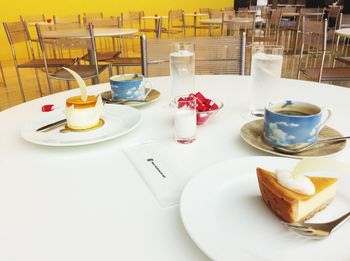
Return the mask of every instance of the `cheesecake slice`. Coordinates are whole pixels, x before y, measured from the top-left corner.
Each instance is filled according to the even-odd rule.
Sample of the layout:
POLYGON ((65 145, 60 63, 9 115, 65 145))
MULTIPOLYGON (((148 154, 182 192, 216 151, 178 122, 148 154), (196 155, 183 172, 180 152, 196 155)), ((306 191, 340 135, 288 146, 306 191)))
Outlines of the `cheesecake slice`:
POLYGON ((302 222, 314 216, 315 214, 323 209, 332 201, 336 194, 336 188, 337 180, 336 178, 316 177, 308 177, 315 186, 315 193, 310 196, 295 192, 283 186, 278 182, 273 173, 263 169, 259 168, 256 169, 259 186, 263 200, 274 213, 284 221, 289 223, 296 222, 302 222))

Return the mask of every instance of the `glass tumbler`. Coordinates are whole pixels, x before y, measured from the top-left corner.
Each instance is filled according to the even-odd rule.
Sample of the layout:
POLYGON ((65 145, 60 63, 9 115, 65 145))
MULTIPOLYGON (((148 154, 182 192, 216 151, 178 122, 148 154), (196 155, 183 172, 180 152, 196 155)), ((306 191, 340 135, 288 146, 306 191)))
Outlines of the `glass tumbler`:
POLYGON ((196 138, 196 96, 178 96, 174 98, 174 132, 175 140, 181 144, 185 144, 192 143, 196 138))
POLYGON ((251 110, 258 110, 263 109, 267 102, 275 99, 276 88, 278 87, 282 72, 283 58, 283 47, 275 45, 252 45, 251 75, 253 78, 252 93, 251 110))
POLYGON ((195 47, 193 43, 187 42, 176 42, 171 45, 170 60, 170 68, 171 90, 171 100, 178 96, 188 95, 195 92, 195 47))

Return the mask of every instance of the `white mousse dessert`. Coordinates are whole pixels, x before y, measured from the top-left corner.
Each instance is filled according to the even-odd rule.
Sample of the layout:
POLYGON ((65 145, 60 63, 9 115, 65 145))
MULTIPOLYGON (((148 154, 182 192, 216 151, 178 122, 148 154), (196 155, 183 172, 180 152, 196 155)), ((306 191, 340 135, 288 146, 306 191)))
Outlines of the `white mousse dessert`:
POLYGON ((102 100, 100 96, 96 97, 97 96, 87 96, 87 98, 84 102, 80 96, 74 96, 66 99, 66 108, 64 112, 66 116, 67 122, 67 127, 74 130, 83 130, 93 128, 99 124, 100 118, 103 113, 103 105, 102 100))

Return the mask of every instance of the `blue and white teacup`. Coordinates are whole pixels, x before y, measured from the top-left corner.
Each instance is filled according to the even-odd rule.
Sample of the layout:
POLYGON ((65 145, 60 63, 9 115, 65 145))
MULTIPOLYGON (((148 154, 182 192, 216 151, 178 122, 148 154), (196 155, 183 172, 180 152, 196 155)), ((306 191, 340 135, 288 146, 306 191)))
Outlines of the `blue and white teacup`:
POLYGON ((321 108, 310 103, 288 100, 282 102, 274 103, 270 103, 265 107, 264 126, 264 139, 265 143, 273 147, 282 146, 282 147, 301 146, 317 142, 318 134, 320 130, 331 117, 331 110, 327 108, 321 108))
POLYGON ((113 76, 110 79, 111 90, 112 94, 112 100, 143 100, 145 97, 145 86, 146 84, 150 84, 150 82, 146 81, 144 81, 144 76, 139 74, 125 74, 121 75, 113 76))

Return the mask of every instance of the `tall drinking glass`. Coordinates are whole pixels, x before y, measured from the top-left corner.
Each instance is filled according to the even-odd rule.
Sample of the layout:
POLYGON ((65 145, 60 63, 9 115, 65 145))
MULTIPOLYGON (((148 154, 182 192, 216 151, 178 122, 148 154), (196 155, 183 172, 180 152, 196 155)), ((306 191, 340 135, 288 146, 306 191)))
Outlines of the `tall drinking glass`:
POLYGON ((250 113, 253 114, 260 111, 264 109, 265 105, 270 101, 276 98, 275 94, 277 93, 276 88, 278 88, 282 72, 283 58, 283 47, 275 45, 252 45, 251 75, 253 79, 252 86, 252 90, 250 100, 250 113))
POLYGON ((195 92, 195 48, 193 43, 185 42, 179 42, 172 44, 171 48, 170 59, 171 93, 171 99, 177 96, 181 96, 190 94, 195 92))
POLYGON ((196 96, 187 97, 189 96, 178 96, 174 98, 174 131, 175 139, 178 143, 185 144, 192 143, 196 138, 196 96))

